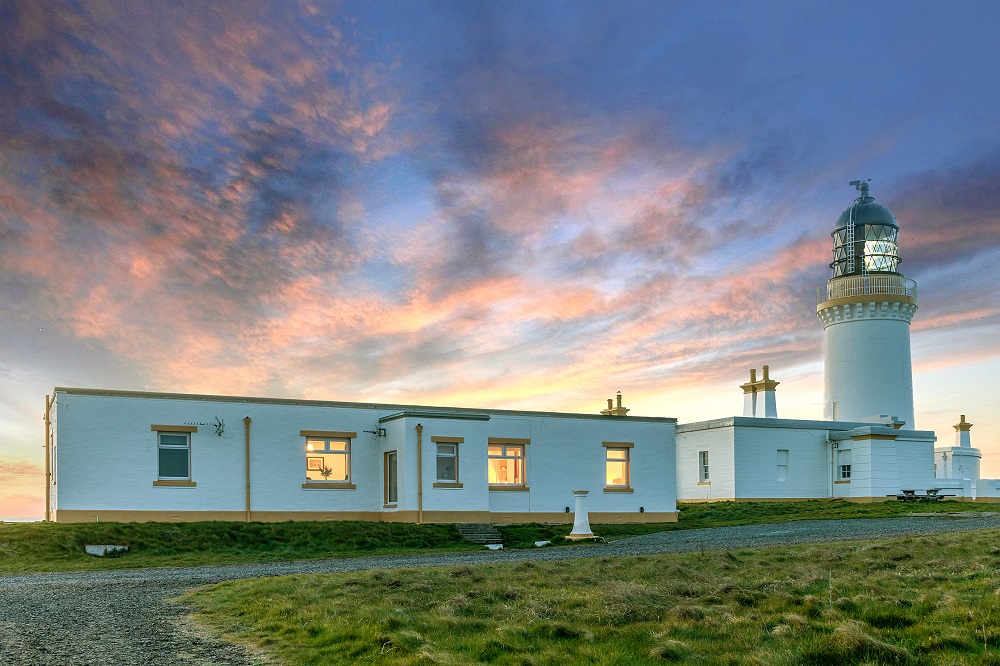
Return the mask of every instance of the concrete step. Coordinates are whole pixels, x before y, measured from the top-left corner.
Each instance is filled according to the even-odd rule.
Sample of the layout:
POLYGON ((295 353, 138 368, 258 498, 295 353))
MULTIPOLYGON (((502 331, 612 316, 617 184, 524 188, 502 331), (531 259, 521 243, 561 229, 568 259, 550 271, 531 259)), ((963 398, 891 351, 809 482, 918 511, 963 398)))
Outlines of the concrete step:
POLYGON ((462 536, 471 542, 484 545, 491 544, 502 544, 502 537, 492 524, 488 523, 460 523, 455 525, 462 536))

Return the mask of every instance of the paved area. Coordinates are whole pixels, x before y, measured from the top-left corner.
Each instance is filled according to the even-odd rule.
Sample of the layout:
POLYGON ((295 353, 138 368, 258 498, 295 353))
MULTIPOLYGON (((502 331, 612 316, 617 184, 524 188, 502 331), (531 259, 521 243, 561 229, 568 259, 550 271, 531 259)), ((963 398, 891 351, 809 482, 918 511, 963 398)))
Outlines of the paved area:
POLYGON ((219 641, 190 626, 184 608, 169 600, 194 587, 227 580, 300 573, 328 573, 383 569, 624 556, 715 549, 748 548, 810 542, 864 540, 949 531, 1000 529, 1000 513, 862 520, 825 520, 670 532, 627 539, 606 545, 526 550, 480 551, 467 553, 363 558, 250 565, 0 576, 0 665, 9 666, 56 664, 67 666, 109 664, 124 666, 152 664, 163 665, 249 665, 265 663, 248 649, 219 641))

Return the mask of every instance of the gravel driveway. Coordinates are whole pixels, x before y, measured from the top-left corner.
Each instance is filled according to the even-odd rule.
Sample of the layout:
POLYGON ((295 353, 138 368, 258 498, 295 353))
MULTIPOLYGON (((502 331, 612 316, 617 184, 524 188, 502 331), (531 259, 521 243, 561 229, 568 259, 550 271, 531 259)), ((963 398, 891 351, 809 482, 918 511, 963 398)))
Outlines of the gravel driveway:
POLYGON ((416 555, 247 565, 0 576, 0 665, 9 666, 52 664, 71 666, 88 664, 145 665, 199 664, 242 665, 266 663, 245 648, 221 642, 188 625, 185 608, 169 600, 194 587, 227 580, 299 573, 347 572, 380 568, 405 568, 651 554, 709 549, 724 549, 825 541, 864 540, 947 531, 962 531, 1000 528, 1000 513, 946 517, 917 517, 859 520, 824 520, 669 532, 626 539, 607 545, 528 550, 487 551, 438 555, 416 555))

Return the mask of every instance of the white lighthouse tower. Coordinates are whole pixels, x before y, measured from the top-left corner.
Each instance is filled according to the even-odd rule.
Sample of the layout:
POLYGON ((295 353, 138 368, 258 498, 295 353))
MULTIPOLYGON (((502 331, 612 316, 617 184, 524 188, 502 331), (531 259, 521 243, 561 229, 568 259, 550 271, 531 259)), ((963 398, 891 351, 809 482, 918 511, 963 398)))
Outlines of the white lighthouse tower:
POLYGON ((861 195, 840 215, 833 233, 833 277, 817 293, 817 314, 824 327, 825 396, 824 419, 839 421, 885 422, 888 416, 908 429, 914 429, 914 416, 909 325, 917 308, 916 283, 898 272, 898 224, 890 209, 874 202, 867 181, 851 181, 861 195))

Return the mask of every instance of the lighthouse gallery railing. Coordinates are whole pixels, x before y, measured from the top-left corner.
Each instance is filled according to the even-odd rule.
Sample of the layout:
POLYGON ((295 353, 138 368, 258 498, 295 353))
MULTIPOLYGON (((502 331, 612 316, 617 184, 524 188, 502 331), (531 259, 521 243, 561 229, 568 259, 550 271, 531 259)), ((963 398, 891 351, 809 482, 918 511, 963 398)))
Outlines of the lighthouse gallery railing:
POLYGON ((917 293, 916 281, 899 276, 870 275, 838 278, 830 281, 826 286, 820 287, 817 291, 817 304, 837 299, 871 295, 891 295, 916 297, 917 293))

